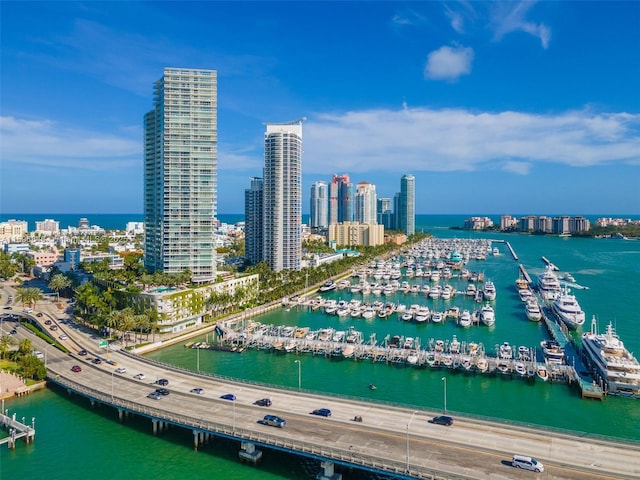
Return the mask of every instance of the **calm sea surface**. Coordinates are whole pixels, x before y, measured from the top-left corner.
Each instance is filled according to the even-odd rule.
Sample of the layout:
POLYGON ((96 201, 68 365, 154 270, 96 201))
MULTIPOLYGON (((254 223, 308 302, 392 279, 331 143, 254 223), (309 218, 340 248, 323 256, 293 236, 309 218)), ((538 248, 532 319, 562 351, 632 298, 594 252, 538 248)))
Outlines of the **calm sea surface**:
MULTIPOLYGON (((297 389, 298 371, 294 359, 300 359, 303 389, 438 410, 443 409, 443 374, 447 379, 447 410, 460 415, 468 415, 640 442, 640 402, 611 396, 603 401, 581 399, 578 390, 561 383, 529 383, 516 379, 470 375, 441 370, 401 368, 378 363, 328 360, 320 357, 276 355, 250 349, 242 354, 200 351, 200 369, 218 374, 297 389), (374 392, 367 388, 369 383, 377 384, 374 392)), ((498 244, 501 255, 469 263, 468 269, 482 272, 497 285, 495 328, 477 327, 461 330, 452 323, 419 325, 399 321, 395 316, 384 320, 343 319, 305 310, 277 310, 257 319, 263 323, 344 329, 352 326, 363 333, 366 340, 374 332, 380 342, 387 335, 419 337, 423 346, 431 339, 471 341, 482 342, 488 352, 504 341, 518 345, 537 346, 547 335, 543 326, 528 321, 514 287, 520 262, 534 275, 543 272, 543 254, 563 271, 572 273, 578 285, 589 288, 572 290, 587 314, 586 329, 595 314, 602 330, 610 320, 628 349, 640 355, 640 241, 591 239, 476 233, 447 229, 451 225, 461 225, 466 216, 417 216, 417 228, 441 237, 507 239, 520 257, 515 262, 504 245, 498 244)), ((149 423, 141 419, 119 424, 115 412, 105 407, 92 409, 87 401, 48 389, 4 404, 20 418, 36 418, 37 437, 34 445, 19 444, 15 450, 0 449, 0 478, 76 478, 81 474, 104 478, 187 478, 264 479, 289 479, 312 478, 318 470, 317 464, 269 451, 258 468, 241 465, 237 459, 238 444, 217 441, 195 453, 190 432, 176 429, 160 437, 153 437, 149 423)), ((150 357, 196 370, 196 352, 178 345, 152 353, 150 357)), ((398 296, 395 300, 406 304, 423 303, 440 310, 454 306, 473 309, 477 304, 459 297, 448 302, 398 296)), ((141 221, 141 215, 86 215, 90 222, 106 228, 123 228, 127 221, 141 221)), ((63 223, 63 215, 3 215, 1 219, 14 218, 31 221, 53 218, 63 223)), ((231 223, 242 220, 242 215, 220 216, 222 222, 231 223)), ((334 298, 351 299, 349 291, 331 292, 334 298)), ((81 215, 65 220, 75 226, 81 215)), ((348 478, 364 478, 351 473, 348 478)))

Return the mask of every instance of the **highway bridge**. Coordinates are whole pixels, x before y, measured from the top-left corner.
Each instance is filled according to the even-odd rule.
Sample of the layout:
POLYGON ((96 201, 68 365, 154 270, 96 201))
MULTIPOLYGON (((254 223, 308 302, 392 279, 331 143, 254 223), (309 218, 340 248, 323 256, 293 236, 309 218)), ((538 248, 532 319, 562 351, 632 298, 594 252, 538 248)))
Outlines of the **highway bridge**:
MULTIPOLYGON (((47 331, 44 320, 50 317, 58 326, 57 335, 63 332, 69 337, 62 342, 70 353, 64 353, 31 336, 35 346, 45 353, 48 380, 73 395, 80 395, 93 405, 99 404, 114 408, 123 424, 133 415, 149 418, 150 432, 161 434, 167 427, 192 430, 194 449, 210 441, 215 449, 215 437, 223 437, 238 441, 239 454, 248 459, 258 451, 266 456, 272 448, 319 460, 320 478, 338 479, 339 466, 358 468, 399 478, 434 479, 499 479, 522 478, 536 474, 516 471, 509 462, 513 453, 533 455, 545 464, 545 479, 631 479, 640 477, 640 445, 603 441, 560 433, 487 422, 456 416, 453 425, 448 427, 428 422, 437 412, 285 389, 192 372, 123 351, 96 352, 97 338, 73 322, 46 315, 40 317, 22 314, 47 331), (286 427, 279 429, 260 423, 265 414, 274 414, 286 419, 286 427), (154 382, 162 378, 168 380, 168 394, 157 400, 146 396, 160 386, 154 382), (328 407, 333 415, 327 418, 311 415, 311 410, 328 407), (272 399, 272 407, 260 407, 253 403, 264 396, 272 399), (235 402, 219 398, 228 393, 235 395, 235 402), (85 357, 78 354, 83 348, 90 351, 85 357), (99 364, 92 363, 97 356, 104 360, 99 364), (190 392, 195 388, 202 388, 202 394, 190 392), (123 367, 127 370, 118 374, 116 367, 123 367), (145 374, 143 379, 134 378, 139 373, 145 374), (362 417, 362 422, 353 421, 356 416, 362 417), (72 371, 77 364, 82 371, 72 371)), ((30 335, 27 329, 19 329, 19 335, 30 335)), ((348 470, 341 474, 348 480, 348 470)))

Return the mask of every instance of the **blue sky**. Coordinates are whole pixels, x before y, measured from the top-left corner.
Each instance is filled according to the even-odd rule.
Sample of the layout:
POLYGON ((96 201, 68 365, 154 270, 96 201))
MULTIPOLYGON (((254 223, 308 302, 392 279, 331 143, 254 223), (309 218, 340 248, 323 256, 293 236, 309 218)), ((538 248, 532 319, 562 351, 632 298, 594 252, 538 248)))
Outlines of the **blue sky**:
POLYGON ((264 122, 282 122, 306 116, 303 128, 303 211, 308 212, 310 184, 347 172, 353 181, 375 183, 379 197, 393 197, 405 172, 416 176, 416 212, 420 214, 640 214, 640 2, 364 2, 23 2, 0 2, 1 37, 0 132, 0 213, 142 213, 142 118, 152 107, 152 85, 166 66, 218 70, 218 212, 242 214, 250 176, 262 176, 264 122))

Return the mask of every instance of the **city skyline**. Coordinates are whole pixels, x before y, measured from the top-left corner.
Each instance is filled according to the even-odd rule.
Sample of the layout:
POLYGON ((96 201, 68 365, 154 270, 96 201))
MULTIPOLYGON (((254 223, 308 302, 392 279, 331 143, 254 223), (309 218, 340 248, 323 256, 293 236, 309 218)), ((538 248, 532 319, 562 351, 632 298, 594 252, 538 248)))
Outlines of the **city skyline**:
POLYGON ((365 181, 374 184, 379 198, 394 198, 399 176, 411 171, 416 181, 415 214, 498 214, 511 211, 535 214, 637 214, 640 209, 635 183, 640 176, 640 101, 637 94, 640 72, 638 58, 640 7, 639 2, 297 2, 289 2, 105 3, 2 2, 1 96, 2 100, 0 213, 137 213, 143 211, 144 130, 141 118, 153 101, 149 87, 166 65, 218 71, 218 213, 243 213, 244 193, 250 178, 260 174, 264 158, 263 122, 307 116, 302 167, 303 214, 309 213, 311 184, 330 180, 332 174, 348 174, 355 184, 365 181))

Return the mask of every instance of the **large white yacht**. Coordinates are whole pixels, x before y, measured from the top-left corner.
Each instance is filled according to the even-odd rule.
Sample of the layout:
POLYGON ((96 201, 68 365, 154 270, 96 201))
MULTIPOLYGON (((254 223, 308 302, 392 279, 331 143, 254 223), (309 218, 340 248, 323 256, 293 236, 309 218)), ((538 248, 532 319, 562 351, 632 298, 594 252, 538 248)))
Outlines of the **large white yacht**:
POLYGON ((625 395, 640 399, 640 362, 625 348, 610 322, 605 334, 598 334, 596 320, 594 316, 591 326, 591 331, 582 334, 582 345, 586 355, 600 380, 605 383, 609 394, 625 395))
POLYGON ((575 329, 585 323, 585 313, 581 308, 575 296, 570 294, 570 289, 565 288, 560 294, 556 296, 551 305, 551 309, 558 318, 562 321, 570 328, 575 329))
POLYGON ((486 281, 483 286, 483 295, 485 299, 491 301, 495 300, 496 296, 496 289, 494 283, 490 280, 486 280, 486 281))
POLYGON ((535 299, 530 299, 527 303, 525 309, 527 318, 531 321, 536 322, 542 320, 542 312, 538 303, 535 299))
POLYGON ((481 320, 483 324, 487 326, 491 326, 495 324, 495 315, 493 307, 487 303, 481 308, 480 315, 481 320))
POLYGON ((540 294, 545 301, 551 301, 557 297, 561 292, 561 285, 559 280, 552 267, 548 265, 545 270, 545 272, 538 276, 538 289, 540 294))

